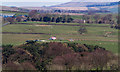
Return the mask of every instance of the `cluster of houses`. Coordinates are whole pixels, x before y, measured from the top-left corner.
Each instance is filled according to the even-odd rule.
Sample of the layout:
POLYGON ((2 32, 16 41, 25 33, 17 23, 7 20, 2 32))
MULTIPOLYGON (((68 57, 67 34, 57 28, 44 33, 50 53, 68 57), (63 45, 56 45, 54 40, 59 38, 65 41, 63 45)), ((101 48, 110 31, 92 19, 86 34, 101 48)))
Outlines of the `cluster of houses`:
POLYGON ((0 13, 0 16, 4 18, 8 18, 8 17, 14 17, 16 20, 18 19, 18 20, 20 20, 20 21, 26 21, 28 16, 27 15, 18 15, 16 16, 16 14, 15 13, 0 13), (19 18, 19 19, 18 18, 19 18))
POLYGON ((56 36, 52 36, 54 37, 50 37, 49 40, 56 40, 57 39, 56 36))
POLYGON ((14 13, 1 13, 0 16, 4 17, 4 18, 8 17, 12 17, 16 14, 14 13))
POLYGON ((4 17, 2 18, 12 17, 16 15, 15 13, 1 13, 0 16, 4 17))
MULTIPOLYGON (((5 18, 10 17, 14 17, 12 16, 17 17, 15 15, 17 14, 14 13, 0 13, 0 17, 1 16, 5 18)), ((17 16, 27 17, 27 15, 19 15, 17 16)))
MULTIPOLYGON (((15 15, 16 21, 18 17, 19 18, 21 18, 18 20, 22 21, 26 22, 27 20, 27 15, 19 15, 16 17, 15 15)), ((20 21, 18 21, 18 22, 19 22, 20 21)))

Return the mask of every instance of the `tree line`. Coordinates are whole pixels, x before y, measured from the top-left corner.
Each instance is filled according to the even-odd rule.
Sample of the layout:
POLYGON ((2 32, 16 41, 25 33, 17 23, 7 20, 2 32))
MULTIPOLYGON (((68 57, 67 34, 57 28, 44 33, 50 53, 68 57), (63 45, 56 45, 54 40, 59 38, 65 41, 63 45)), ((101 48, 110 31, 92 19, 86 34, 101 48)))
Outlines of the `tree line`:
POLYGON ((58 22, 66 23, 64 22, 69 23, 73 21, 73 17, 72 19, 70 15, 59 15, 55 14, 41 13, 40 14, 36 11, 38 10, 33 10, 29 12, 28 15, 23 16, 25 15, 18 16, 8 17, 2 20, 7 21, 11 23, 19 22, 28 21, 34 21, 47 22, 53 22, 60 23, 58 22))
POLYGON ((117 24, 118 23, 117 19, 118 21, 118 16, 117 16, 114 18, 112 14, 107 14, 103 16, 99 14, 94 14, 96 15, 82 15, 81 19, 74 19, 74 22, 77 23, 88 23, 93 24, 91 23, 100 24, 117 24))
POLYGON ((70 15, 63 15, 49 14, 46 13, 45 15, 45 13, 37 14, 37 11, 35 10, 31 10, 33 11, 29 12, 27 20, 30 21, 37 21, 50 22, 54 22, 59 23, 60 22, 65 23, 65 22, 69 23, 73 21, 73 17, 72 19, 70 15))
POLYGON ((53 22, 60 23, 58 22, 66 23, 64 22, 69 23, 83 23, 94 24, 92 23, 99 24, 109 24, 113 25, 114 24, 118 24, 118 16, 114 17, 113 14, 107 14, 103 15, 97 14, 93 15, 95 14, 91 14, 94 12, 89 12, 88 16, 87 14, 85 15, 80 16, 80 18, 78 19, 73 18, 71 15, 64 15, 54 14, 42 13, 38 13, 37 10, 33 10, 29 12, 28 15, 24 16, 24 18, 21 14, 21 16, 18 16, 14 17, 16 16, 10 17, 4 19, 2 20, 7 21, 11 23, 17 22, 28 21, 33 21, 48 22, 53 22))

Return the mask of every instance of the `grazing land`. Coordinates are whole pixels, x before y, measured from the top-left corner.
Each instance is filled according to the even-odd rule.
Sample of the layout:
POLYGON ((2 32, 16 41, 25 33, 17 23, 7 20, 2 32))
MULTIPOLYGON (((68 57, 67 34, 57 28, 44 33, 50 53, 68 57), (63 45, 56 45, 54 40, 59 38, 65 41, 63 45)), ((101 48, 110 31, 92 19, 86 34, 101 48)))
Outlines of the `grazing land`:
POLYGON ((78 2, 72 3, 74 2, 69 2, 67 3, 53 6, 45 7, 47 6, 39 7, 24 7, 26 8, 11 7, 3 6, 3 8, 5 8, 0 11, 2 19, 2 44, 0 50, 2 53, 2 70, 13 70, 11 71, 18 70, 37 70, 41 72, 43 72, 49 70, 65 70, 65 72, 69 70, 101 70, 101 71, 106 70, 119 70, 118 57, 119 59, 118 52, 118 30, 120 29, 119 22, 117 6, 118 8, 118 2, 102 3, 103 5, 100 4, 96 5, 96 3, 84 3, 78 2))
MULTIPOLYGON (((118 34, 118 30, 116 29, 110 28, 110 25, 106 24, 91 24, 91 26, 89 26, 89 24, 81 24, 83 25, 87 25, 86 27, 87 31, 87 33, 81 35, 80 33, 79 35, 78 28, 79 30, 80 26, 69 26, 69 25, 70 24, 66 23, 67 25, 62 25, 62 24, 63 23, 57 23, 55 24, 57 25, 52 25, 54 23, 50 23, 51 25, 46 25, 49 23, 42 22, 21 22, 26 24, 24 25, 20 23, 18 24, 11 24, 4 26, 2 30, 3 34, 3 44, 8 44, 19 45, 25 43, 26 40, 33 40, 37 39, 44 40, 48 40, 51 36, 55 36, 57 37, 57 41, 61 40, 62 38, 63 42, 65 41, 70 42, 67 40, 71 39, 75 40, 73 42, 79 43, 83 44, 96 45, 106 48, 106 49, 111 51, 115 53, 118 53, 118 43, 117 45, 118 39, 117 40, 118 34), (107 37, 106 38, 105 34, 108 33, 110 32, 109 36, 107 37), (61 25, 58 25, 56 24, 61 24, 61 25)), ((75 25, 79 25, 77 22, 75 25)), ((70 25, 72 24, 71 22, 70 25)))
POLYGON ((15 13, 15 16, 22 15, 28 15, 28 13, 24 12, 20 12, 8 11, 0 11, 0 13, 4 13, 2 14, 6 13, 10 14, 8 13, 15 13))

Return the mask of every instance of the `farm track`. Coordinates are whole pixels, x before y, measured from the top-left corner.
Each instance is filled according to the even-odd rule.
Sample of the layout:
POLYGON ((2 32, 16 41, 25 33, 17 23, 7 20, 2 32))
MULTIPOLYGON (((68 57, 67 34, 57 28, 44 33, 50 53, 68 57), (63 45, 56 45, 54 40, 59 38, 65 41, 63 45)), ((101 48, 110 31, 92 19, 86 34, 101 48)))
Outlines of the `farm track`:
MULTIPOLYGON (((33 24, 27 23, 21 23, 19 24, 30 25, 53 25, 66 26, 81 26, 81 25, 69 24, 43 24, 37 23, 33 24)), ((83 26, 92 27, 110 27, 108 26, 101 26, 89 25, 85 25, 83 26)), ((20 23, 16 23, 14 24, 18 24, 20 23)))

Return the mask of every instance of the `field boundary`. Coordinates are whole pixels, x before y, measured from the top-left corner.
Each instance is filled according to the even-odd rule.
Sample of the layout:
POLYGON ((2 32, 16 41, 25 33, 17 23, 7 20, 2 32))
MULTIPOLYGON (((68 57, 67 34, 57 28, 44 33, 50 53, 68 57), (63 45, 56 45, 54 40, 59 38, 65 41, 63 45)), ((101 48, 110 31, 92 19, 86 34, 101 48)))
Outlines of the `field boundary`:
POLYGON ((46 35, 50 35, 52 34, 46 33, 27 33, 15 32, 2 32, 2 34, 41 34, 46 35))

